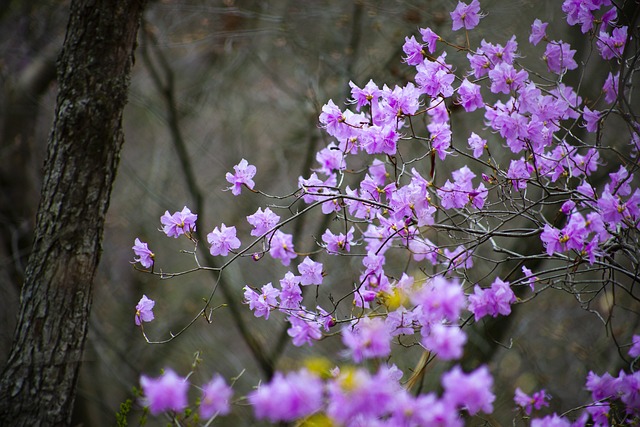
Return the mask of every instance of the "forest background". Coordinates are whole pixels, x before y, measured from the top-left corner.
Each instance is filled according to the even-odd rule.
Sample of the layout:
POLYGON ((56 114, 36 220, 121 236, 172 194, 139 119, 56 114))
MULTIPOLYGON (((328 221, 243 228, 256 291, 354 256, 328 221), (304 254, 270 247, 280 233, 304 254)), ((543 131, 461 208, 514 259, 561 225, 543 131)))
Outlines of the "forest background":
MULTIPOLYGON (((159 231, 161 214, 188 206, 199 215, 199 226, 211 229, 222 222, 238 227, 239 234, 248 235, 250 228, 244 218, 264 203, 257 197, 235 198, 221 191, 228 185, 223 176, 244 157, 259 170, 260 189, 271 194, 294 191, 299 174, 307 177, 315 152, 331 141, 318 127, 319 110, 331 98, 338 104, 349 97, 349 80, 363 87, 370 80, 400 85, 412 78, 411 69, 402 63, 404 37, 427 25, 453 41, 464 35, 451 33, 449 14, 457 1, 173 1, 149 1, 140 30, 127 108, 124 115, 125 143, 105 229, 102 260, 95 285, 89 332, 80 378, 73 423, 96 426, 113 424, 118 405, 130 396, 142 373, 154 373, 167 366, 189 369, 196 353, 202 360, 194 375, 205 379, 215 371, 229 378, 244 372, 235 384, 236 393, 248 393, 266 374, 238 330, 238 319, 223 307, 215 312, 212 323, 198 322, 171 345, 148 345, 133 322, 134 308, 143 292, 157 299, 156 322, 146 328, 148 335, 162 337, 179 328, 200 309, 215 280, 204 272, 164 281, 136 272, 131 264, 133 239, 138 236, 154 247, 164 247, 156 261, 174 271, 192 267, 192 258, 179 252, 185 245, 167 241, 159 231)), ((13 333, 19 293, 31 244, 47 138, 50 131, 56 94, 55 61, 63 40, 68 11, 68 2, 16 0, 0 5, 0 213, 0 367, 5 363, 13 333)), ((587 306, 579 306, 572 294, 553 290, 540 295, 535 305, 519 307, 515 314, 500 322, 477 330, 479 344, 489 335, 491 345, 476 349, 472 356, 488 363, 496 381, 496 417, 507 424, 513 416, 513 389, 545 389, 553 396, 551 409, 561 410, 581 405, 588 395, 581 380, 589 370, 615 372, 622 367, 612 336, 626 343, 639 327, 638 304, 628 306, 614 319, 605 318, 613 303, 611 295, 601 294, 587 306)), ((515 33, 523 60, 540 61, 526 41, 533 18, 563 24, 557 1, 484 1, 481 6, 489 13, 471 37, 504 44, 515 33)), ((314 353, 336 357, 340 347, 336 340, 325 340, 313 348, 273 347, 280 333, 271 322, 256 322, 246 305, 239 308, 257 345, 268 351, 277 367, 285 368, 314 353)), ((239 302, 242 286, 274 280, 286 271, 273 271, 273 265, 245 259, 225 271, 239 302)), ((565 83, 581 88, 581 95, 597 98, 608 69, 588 68, 584 74, 567 74, 565 83)), ((559 25, 567 34, 560 34, 584 60, 590 53, 590 44, 578 28, 559 25)), ((297 227, 306 238, 296 249, 311 252, 321 216, 309 215, 297 227)), ((481 116, 451 113, 460 136, 483 126, 481 116)), ((239 407, 222 423, 251 425, 250 409, 239 407)), ((417 348, 405 353, 406 365, 415 364, 421 353, 417 348)))

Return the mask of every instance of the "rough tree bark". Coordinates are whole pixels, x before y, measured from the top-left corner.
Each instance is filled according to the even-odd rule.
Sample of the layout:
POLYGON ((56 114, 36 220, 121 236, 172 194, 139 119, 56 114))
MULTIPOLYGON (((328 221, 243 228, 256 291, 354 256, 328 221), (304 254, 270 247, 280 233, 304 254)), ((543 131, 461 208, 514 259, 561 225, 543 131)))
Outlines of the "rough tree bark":
POLYGON ((145 0, 73 0, 70 7, 70 16, 63 48, 58 61, 59 92, 57 97, 55 119, 49 141, 33 246, 21 292, 19 316, 9 359, 0 379, 0 424, 15 426, 65 425, 70 423, 79 368, 82 360, 91 303, 93 278, 99 261, 104 223, 123 140, 121 118, 126 101, 137 33, 145 0))

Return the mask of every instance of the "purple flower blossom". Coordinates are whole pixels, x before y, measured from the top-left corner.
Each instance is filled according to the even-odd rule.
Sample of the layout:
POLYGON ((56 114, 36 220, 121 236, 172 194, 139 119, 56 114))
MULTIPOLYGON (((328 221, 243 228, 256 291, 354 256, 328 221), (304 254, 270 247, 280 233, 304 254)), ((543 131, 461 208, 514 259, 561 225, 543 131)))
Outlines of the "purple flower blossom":
POLYGON ((353 325, 342 328, 342 341, 349 350, 350 356, 354 362, 359 363, 364 359, 388 356, 391 350, 390 343, 391 338, 390 331, 383 319, 377 317, 373 318, 365 317, 356 321, 353 325))
POLYGON ((446 63, 446 53, 442 53, 435 61, 426 60, 416 66, 417 73, 415 77, 415 81, 419 86, 423 93, 435 98, 439 96, 448 97, 452 95, 454 91, 452 85, 455 78, 452 66, 446 63))
POLYGON ((150 378, 144 375, 141 376, 140 382, 145 398, 145 404, 149 406, 151 414, 156 415, 168 410, 181 411, 187 406, 187 393, 189 385, 185 378, 179 377, 172 369, 166 369, 164 374, 156 379, 150 378))
POLYGON ((539 410, 543 407, 548 407, 549 405, 547 400, 551 397, 546 393, 544 389, 534 393, 532 396, 526 395, 519 387, 515 391, 514 401, 518 406, 522 407, 527 415, 530 415, 533 409, 539 410))
POLYGON ((492 93, 503 93, 508 94, 512 91, 515 91, 524 86, 529 74, 524 70, 515 71, 517 70, 512 65, 504 62, 497 65, 491 70, 488 73, 492 83, 490 89, 492 93))
POLYGON ((328 331, 337 324, 335 317, 318 305, 316 308, 318 311, 316 317, 316 321, 326 330, 324 331, 328 331))
POLYGON ((235 226, 227 227, 223 222, 219 230, 216 226, 213 231, 207 235, 207 239, 210 245, 210 252, 212 256, 222 255, 223 256, 227 256, 230 250, 238 249, 241 245, 241 241, 236 237, 236 230, 235 226))
POLYGON ((473 267, 473 259, 470 253, 464 246, 460 245, 453 250, 446 248, 444 250, 444 259, 443 264, 447 265, 449 270, 454 269, 462 268, 469 269, 473 267))
POLYGON ((437 354, 437 357, 442 360, 451 360, 460 359, 463 354, 463 347, 467 340, 466 334, 457 326, 451 326, 437 323, 428 328, 428 334, 424 335, 425 328, 423 326, 423 337, 421 343, 427 349, 437 354))
POLYGON ((277 371, 269 383, 261 384, 259 388, 248 395, 249 402, 253 407, 256 418, 261 419, 267 419, 273 423, 281 421, 291 421, 308 416, 319 410, 322 406, 323 384, 321 380, 306 370, 284 374, 277 371))
POLYGON ((364 369, 347 368, 337 374, 335 379, 327 383, 328 395, 327 415, 339 425, 351 426, 360 425, 375 425, 377 420, 389 414, 395 407, 396 398, 406 394, 406 390, 402 388, 398 382, 402 374, 397 368, 382 366, 376 374, 372 375, 364 369), (361 420, 365 424, 358 424, 361 420))
POLYGON ((147 322, 151 322, 154 318, 153 309, 155 302, 144 295, 140 300, 136 306, 135 323, 138 326, 140 326, 142 321, 147 322))
POLYGON ((391 336, 406 335, 414 335, 413 322, 415 318, 415 313, 407 311, 401 304, 397 309, 389 312, 386 317, 385 321, 390 331, 391 336))
POLYGON ((536 282, 538 278, 534 275, 532 271, 525 266, 522 266, 522 272, 524 276, 524 277, 532 291, 535 291, 535 282, 536 282))
POLYGON ((481 49, 478 49, 478 53, 474 54, 468 53, 467 58, 471 67, 473 74, 476 78, 480 78, 488 74, 488 72, 492 69, 494 64, 492 64, 487 55, 481 52, 481 49))
POLYGON ((484 40, 481 41, 481 47, 477 52, 481 53, 488 57, 493 66, 503 63, 513 65, 513 60, 520 55, 516 55, 517 45, 515 36, 512 36, 510 40, 506 43, 504 47, 500 44, 495 44, 489 43, 484 40))
POLYGON ((280 291, 273 287, 271 283, 267 283, 266 285, 262 286, 260 294, 247 286, 243 287, 245 302, 249 303, 249 308, 254 311, 255 317, 263 317, 268 320, 271 310, 275 308, 278 304, 277 300, 280 295, 280 291))
POLYGON ((430 123, 427 127, 431 135, 431 141, 432 149, 437 153, 440 160, 444 160, 446 156, 451 152, 447 151, 450 146, 452 133, 450 127, 449 123, 430 123))
POLYGON ((414 36, 409 37, 405 37, 405 42, 403 46, 403 50, 407 57, 403 59, 407 64, 413 66, 417 65, 423 61, 423 52, 422 54, 423 45, 418 42, 414 36))
POLYGON ((427 44, 427 48, 430 54, 434 53, 436 49, 436 42, 441 40, 440 38, 434 31, 427 27, 428 28, 423 28, 419 29, 423 41, 427 44))
POLYGON ((546 29, 549 23, 544 23, 539 19, 535 19, 531 27, 531 33, 529 37, 529 42, 535 46, 544 38, 546 37, 546 29))
POLYGON ((546 416, 541 419, 531 419, 531 427, 571 427, 571 423, 567 420, 565 418, 561 417, 556 414, 546 416))
POLYGON ((322 263, 316 262, 312 260, 307 256, 298 266, 298 270, 301 276, 300 284, 304 286, 307 285, 321 285, 323 278, 323 267, 322 263))
POLYGON ((281 289, 280 298, 281 302, 279 307, 282 312, 284 310, 299 309, 300 305, 303 299, 302 292, 299 285, 300 283, 300 277, 293 274, 292 272, 288 271, 285 275, 283 279, 280 280, 281 289))
POLYGON ((416 306, 416 319, 423 326, 438 322, 445 319, 451 322, 457 322, 461 311, 466 305, 464 293, 461 286, 457 280, 453 279, 449 280, 441 276, 435 276, 425 285, 411 296, 411 300, 416 306))
POLYGON ((459 2, 456 8, 450 15, 453 22, 451 30, 456 31, 464 27, 466 30, 470 30, 476 27, 479 23, 479 21, 483 16, 480 12, 480 5, 478 0, 474 0, 468 5, 462 2, 459 2))
POLYGON ((315 171, 317 171, 329 176, 333 174, 336 171, 345 169, 346 165, 343 152, 332 142, 316 154, 316 159, 321 167, 315 171))
POLYGON ((483 154, 484 150, 487 146, 487 141, 475 133, 473 131, 468 139, 469 148, 473 149, 473 156, 478 159, 483 154))
MULTIPOLYGON (((271 229, 277 225, 280 218, 277 214, 273 213, 269 208, 265 208, 264 211, 259 207, 258 210, 253 214, 246 217, 248 223, 254 227, 250 234, 253 236, 260 236, 265 235, 271 229)), ((267 236, 268 239, 270 236, 267 236)))
POLYGON ((250 189, 254 188, 255 184, 252 178, 256 175, 256 167, 250 164, 243 158, 238 165, 234 165, 234 174, 226 173, 226 180, 233 185, 227 189, 231 189, 233 195, 238 196, 241 192, 243 184, 250 189))
POLYGON ((597 1, 573 0, 564 0, 561 10, 567 14, 567 23, 570 25, 574 25, 578 24, 581 26, 581 30, 583 34, 593 29, 593 25, 595 20, 594 11, 598 10, 603 2, 597 1))
POLYGON ((633 335, 632 340, 632 345, 628 352, 629 356, 636 358, 640 356, 640 335, 633 335))
POLYGON ((226 383, 224 379, 219 375, 215 375, 209 383, 205 384, 202 388, 202 396, 199 411, 201 417, 206 419, 216 415, 227 415, 230 411, 230 405, 229 401, 233 395, 233 391, 226 383))
POLYGON ((348 126, 345 124, 346 120, 345 116, 335 103, 330 99, 322 108, 322 112, 319 117, 320 122, 326 130, 328 134, 338 139, 343 139, 343 137, 348 136, 349 132, 348 126))
POLYGON ((605 101, 608 103, 613 103, 617 99, 618 93, 618 88, 619 72, 614 75, 610 72, 607 77, 603 86, 603 90, 605 94, 605 101))
POLYGON ((134 244, 132 248, 135 254, 139 258, 134 258, 134 262, 139 262, 143 267, 147 268, 151 268, 154 263, 154 253, 149 250, 147 243, 143 242, 136 238, 134 244))
POLYGON ((351 88, 351 93, 353 98, 351 102, 356 103, 356 108, 358 112, 363 106, 370 105, 372 106, 377 105, 378 99, 381 95, 381 91, 377 85, 371 79, 364 88, 360 88, 352 82, 350 80, 349 84, 351 88))
POLYGON ((516 298, 508 282, 504 282, 500 278, 496 278, 489 289, 483 289, 476 285, 474 286, 474 294, 468 296, 469 302, 468 310, 473 313, 476 321, 487 315, 491 315, 492 317, 496 317, 500 314, 505 316, 511 314, 511 304, 516 303, 516 298))
POLYGON ((279 230, 276 230, 271 238, 269 242, 270 247, 269 252, 274 259, 279 259, 285 267, 290 264, 291 259, 296 258, 297 254, 295 252, 291 234, 286 234, 279 230))
POLYGON ((597 46, 603 59, 608 60, 614 58, 614 57, 621 58, 623 53, 627 38, 627 25, 619 28, 614 28, 611 35, 604 31, 600 31, 599 38, 596 43, 597 46))
POLYGON ((354 229, 352 226, 348 231, 346 236, 342 233, 337 234, 339 235, 333 234, 328 228, 325 232, 322 237, 323 242, 326 246, 327 253, 336 255, 342 253, 346 252, 350 252, 351 245, 353 244, 354 233, 354 229))
POLYGON ((531 166, 522 158, 518 160, 511 160, 509 168, 507 172, 507 178, 511 180, 513 187, 517 190, 525 190, 527 187, 527 180, 531 175, 531 166))
POLYGON ((192 214, 190 210, 185 206, 181 212, 175 212, 172 216, 167 210, 165 213, 160 219, 163 226, 163 232, 169 237, 178 238, 180 235, 185 234, 189 235, 191 232, 195 231, 196 227, 195 223, 197 219, 197 214, 192 214))
POLYGON ((430 240, 416 237, 409 241, 409 249, 413 255, 413 259, 416 261, 421 261, 426 259, 428 261, 433 265, 437 264, 438 253, 438 249, 430 240))
POLYGON ((465 408, 471 416, 481 411, 490 414, 493 410, 493 403, 495 396, 491 391, 493 384, 493 379, 486 366, 482 366, 469 374, 465 374, 459 366, 455 366, 452 370, 442 376, 442 384, 444 389, 443 400, 452 405, 465 408))
POLYGON ((471 83, 465 78, 458 89, 459 102, 467 112, 471 112, 477 110, 475 109, 484 107, 484 103, 481 94, 479 85, 471 83))
POLYGON ((583 118, 585 121, 585 126, 588 132, 595 132, 598 127, 600 117, 602 113, 596 110, 591 110, 585 105, 583 114, 583 118))
POLYGON ((609 398, 617 395, 621 379, 612 377, 608 372, 600 376, 591 371, 587 376, 586 387, 592 394, 592 398, 597 401, 609 398))
POLYGON ((568 43, 561 41, 553 41, 548 43, 545 52, 543 56, 543 60, 546 61, 549 71, 557 74, 561 74, 569 70, 577 69, 578 65, 573 58, 576 52, 575 50, 570 49, 570 45, 568 43))
POLYGON ((559 253, 564 251, 564 243, 565 242, 561 241, 562 237, 560 230, 553 227, 548 224, 545 224, 543 231, 540 236, 540 237, 546 248, 547 253, 550 257, 555 253, 559 253))
POLYGON ((291 327, 287 330, 287 334, 292 338, 292 343, 297 347, 307 344, 312 345, 314 340, 318 340, 322 337, 321 326, 314 316, 302 310, 292 313, 288 318, 291 327))

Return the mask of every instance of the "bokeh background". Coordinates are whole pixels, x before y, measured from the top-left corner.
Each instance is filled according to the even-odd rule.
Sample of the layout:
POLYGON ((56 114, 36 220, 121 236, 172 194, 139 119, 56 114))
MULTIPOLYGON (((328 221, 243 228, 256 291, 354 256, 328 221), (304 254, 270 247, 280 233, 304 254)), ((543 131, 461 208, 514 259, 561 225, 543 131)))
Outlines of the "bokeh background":
MULTIPOLYGON (((144 328, 151 340, 163 340, 184 327, 200 310, 216 282, 216 276, 204 271, 167 280, 135 271, 131 247, 138 236, 156 253, 156 264, 165 271, 181 271, 195 266, 193 256, 179 251, 194 249, 186 239, 168 239, 159 231, 161 214, 187 206, 199 215, 198 227, 206 233, 222 223, 236 226, 241 240, 248 241, 250 227, 244 219, 262 205, 275 203, 252 193, 233 198, 223 177, 242 157, 257 166, 256 186, 268 194, 288 194, 296 189, 298 175, 308 176, 315 152, 332 141, 317 126, 321 106, 330 99, 340 106, 349 96, 349 80, 363 87, 371 78, 379 84, 403 84, 412 78, 412 70, 401 62, 403 37, 418 34, 417 28, 429 26, 444 38, 463 44, 462 34, 451 34, 449 14, 457 2, 440 0, 405 1, 281 0, 165 0, 149 2, 142 26, 124 122, 126 141, 107 219, 100 270, 96 281, 90 329, 74 416, 74 425, 107 426, 115 424, 115 413, 144 373, 154 376, 167 366, 184 375, 192 370, 191 383, 204 384, 217 372, 229 380, 235 377, 236 403, 231 416, 216 420, 215 425, 253 425, 250 410, 240 398, 267 376, 242 337, 238 321, 278 369, 298 368, 308 356, 321 355, 338 364, 344 361, 339 338, 328 338, 310 348, 295 348, 281 339, 287 324, 277 312, 269 322, 253 317, 247 306, 241 304, 243 286, 277 282, 287 270, 275 261, 242 259, 224 271, 224 281, 239 307, 241 320, 227 306, 214 311, 210 323, 201 318, 170 344, 148 345, 133 321, 135 303, 145 294, 156 301, 155 320, 144 328)), ((55 60, 64 37, 69 2, 46 0, 4 0, 0 6, 0 272, 0 367, 8 354, 38 200, 42 165, 56 97, 55 60)), ((496 378, 496 420, 507 426, 514 417, 512 394, 517 386, 528 392, 544 387, 553 397, 550 409, 561 412, 584 403, 589 398, 583 383, 588 370, 616 372, 624 366, 616 344, 630 343, 631 333, 640 331, 637 296, 599 292, 580 303, 571 292, 551 288, 501 322, 471 329, 465 363, 487 362, 496 378)), ((590 43, 577 29, 565 27, 559 1, 485 0, 480 3, 487 15, 470 35, 474 46, 480 39, 503 44, 515 33, 523 63, 542 72, 541 52, 527 43, 529 28, 535 16, 550 23, 549 31, 578 49, 578 63, 593 54, 590 43)), ((312 213, 284 229, 295 233, 298 252, 313 252, 328 219, 312 213)), ((325 280, 336 298, 349 289, 357 272, 357 260, 324 258, 329 275, 325 280)), ((580 87, 582 97, 598 98, 608 68, 589 66, 584 73, 567 74, 564 82, 580 87)), ((483 127, 482 116, 453 110, 454 140, 483 127)), ((419 348, 396 348, 393 361, 408 372, 421 356, 419 348)), ((424 389, 437 388, 437 373, 448 366, 437 365, 427 374, 424 389)), ((306 305, 322 304, 326 294, 317 299, 309 293, 306 305)), ((212 305, 228 302, 218 289, 212 305)), ((464 69, 463 54, 455 58, 451 62, 464 69)), ((129 422, 135 426, 140 408, 135 408, 129 422)), ((616 159, 608 159, 609 171, 617 170, 616 159)), ((167 423, 162 419, 148 421, 151 425, 167 423)), ((199 255, 206 265, 206 247, 199 255)))

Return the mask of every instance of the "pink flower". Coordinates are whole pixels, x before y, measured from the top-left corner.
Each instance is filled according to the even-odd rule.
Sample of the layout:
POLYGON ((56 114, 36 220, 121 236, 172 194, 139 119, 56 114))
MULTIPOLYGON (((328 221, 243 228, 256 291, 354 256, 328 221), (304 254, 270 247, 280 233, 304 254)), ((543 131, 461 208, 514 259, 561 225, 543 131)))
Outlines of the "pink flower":
POLYGON ((430 123, 427 127, 431 135, 431 141, 432 149, 437 153, 440 160, 444 160, 447 155, 451 153, 447 150, 450 146, 452 133, 450 127, 448 123, 430 123))
POLYGON ((292 343, 297 347, 307 344, 312 345, 314 340, 318 340, 322 337, 321 326, 314 316, 302 310, 301 310, 287 317, 291 327, 287 330, 287 334, 292 338, 292 343))
POLYGON ((300 284, 304 286, 307 285, 319 285, 322 283, 323 277, 322 273, 323 267, 322 263, 316 262, 312 260, 307 256, 303 261, 303 262, 298 265, 298 269, 300 273, 301 277, 300 284))
POLYGON ((278 305, 277 299, 280 295, 280 291, 273 287, 271 283, 268 283, 261 288, 261 293, 259 294, 247 286, 244 287, 244 295, 245 301, 249 304, 249 308, 254 311, 255 317, 263 317, 268 320, 270 313, 270 311, 278 305))
POLYGON ((377 317, 373 318, 365 317, 357 321, 351 326, 344 327, 342 330, 342 341, 348 347, 351 357, 354 362, 358 363, 365 359, 389 356, 391 349, 390 342, 391 338, 390 331, 383 319, 377 317))
POLYGON ((484 107, 484 103, 480 91, 480 86, 472 83, 465 78, 458 89, 459 102, 467 112, 471 112, 477 110, 475 109, 484 107))
POLYGON ((422 28, 418 30, 421 32, 422 39, 427 45, 429 53, 433 54, 436 49, 436 42, 441 40, 439 36, 435 32, 429 28, 422 28))
POLYGON ((342 232, 337 235, 333 234, 328 228, 322 236, 323 241, 326 246, 327 253, 336 255, 340 253, 349 252, 353 241, 354 228, 352 226, 345 236, 342 232))
POLYGON ((404 59, 407 64, 413 66, 417 65, 423 61, 423 55, 422 53, 423 45, 416 41, 415 36, 410 37, 405 37, 405 43, 403 46, 403 51, 408 56, 404 59))
POLYGON ((516 303, 516 298, 508 282, 504 282, 500 278, 496 278, 489 289, 483 289, 475 285, 473 294, 469 296, 469 305, 468 309, 473 313, 476 321, 487 315, 496 317, 500 314, 505 316, 511 314, 511 304, 516 303))
MULTIPOLYGON (((437 354, 437 357, 442 360, 453 360, 461 358, 463 354, 463 347, 467 340, 466 334, 457 326, 450 326, 440 323, 436 323, 429 328, 427 335, 423 336, 422 341, 423 346, 429 350, 437 354)), ((423 326, 423 335, 425 330, 423 326)))
POLYGON ((134 258, 134 262, 140 262, 141 265, 146 268, 151 268, 154 263, 154 253, 149 250, 147 243, 141 242, 137 237, 132 248, 135 254, 139 258, 134 258))
POLYGON ((515 91, 524 86, 525 82, 528 77, 528 73, 524 70, 517 71, 511 64, 505 63, 504 62, 497 65, 491 70, 488 73, 492 83, 490 89, 492 93, 503 93, 508 94, 512 91, 515 91))
POLYGON ((216 415, 227 415, 230 411, 230 406, 229 401, 233 394, 232 389, 228 386, 223 378, 219 375, 215 375, 211 381, 202 387, 202 395, 199 412, 201 417, 206 419, 216 415))
POLYGON ((470 30, 474 28, 479 24, 479 20, 484 16, 480 14, 480 5, 478 0, 474 0, 468 5, 462 2, 459 2, 455 10, 450 13, 453 23, 452 30, 456 31, 464 27, 465 29, 470 30))
POLYGON ((140 379, 140 383, 142 387, 146 403, 149 407, 151 414, 156 415, 168 410, 181 411, 187 406, 187 393, 189 385, 185 378, 179 377, 172 369, 167 369, 161 377, 154 379, 143 375, 140 379))
POLYGON ((343 170, 347 167, 344 159, 344 155, 337 145, 332 142, 316 154, 316 160, 320 163, 321 167, 315 171, 325 174, 328 176, 339 170, 343 170))
POLYGON ((619 28, 614 28, 611 35, 603 31, 600 31, 599 38, 596 44, 603 59, 607 60, 616 57, 621 59, 627 39, 627 25, 619 28))
POLYGON ((551 41, 547 46, 542 59, 546 61, 549 71, 558 74, 564 73, 564 72, 575 69, 579 66, 573 58, 576 52, 575 50, 570 49, 570 45, 562 41, 551 41))
POLYGON ((605 94, 605 101, 608 103, 613 103, 617 99, 618 93, 618 88, 619 72, 614 75, 610 72, 607 77, 604 85, 603 90, 605 94))
POLYGON ((195 223, 197 219, 197 214, 192 214, 190 210, 185 206, 181 212, 175 212, 172 216, 167 210, 160 220, 163 226, 163 232, 169 237, 178 238, 180 235, 185 234, 189 235, 191 232, 195 231, 196 227, 195 223))
POLYGON ((207 235, 207 239, 210 245, 210 252, 212 256, 222 255, 223 256, 227 256, 230 250, 238 249, 241 244, 240 240, 236 237, 236 230, 235 226, 227 227, 223 222, 219 230, 216 226, 213 231, 207 235))
POLYGON ((276 226, 280 218, 277 214, 273 213, 269 208, 265 208, 264 211, 260 208, 253 214, 248 216, 247 217, 247 222, 254 227, 250 234, 253 236, 260 236, 264 235, 271 229, 276 226))
POLYGON ((628 355, 635 358, 640 356, 640 335, 633 335, 632 340, 632 346, 629 350, 628 355))
POLYGON ((531 396, 529 396, 523 392, 520 388, 516 388, 515 393, 514 400, 516 404, 524 409, 526 414, 530 415, 533 409, 539 410, 543 407, 549 407, 548 399, 550 398, 548 394, 543 390, 536 392, 531 396))
POLYGON ((296 258, 297 254, 295 252, 291 234, 286 234, 279 230, 274 232, 274 233, 269 242, 270 246, 269 253, 275 259, 279 259, 285 267, 290 264, 291 259, 296 258))
POLYGON ((522 272, 524 276, 524 277, 532 291, 535 291, 535 283, 538 279, 533 273, 530 269, 525 266, 522 266, 522 272))
POLYGON ((602 113, 596 110, 591 110, 585 106, 583 114, 583 118, 585 121, 585 126, 588 132, 595 132, 598 127, 600 117, 602 113))
POLYGON ((554 413, 554 414, 546 416, 541 419, 531 419, 531 427, 571 427, 572 424, 566 419, 563 417, 561 417, 554 413))
POLYGON ((442 376, 442 384, 444 389, 443 400, 451 404, 462 408, 466 408, 470 415, 474 415, 480 411, 490 414, 493 410, 493 403, 495 396, 492 392, 493 380, 487 366, 482 366, 469 374, 465 374, 459 366, 455 366, 452 370, 442 376))
POLYGON ((381 91, 378 87, 371 79, 364 88, 360 88, 352 82, 348 82, 351 88, 351 93, 353 98, 351 102, 356 104, 356 110, 359 111, 363 106, 370 105, 376 105, 377 107, 378 99, 381 95, 381 91))
POLYGON ((284 374, 277 371, 269 383, 263 383, 259 388, 248 395, 249 402, 253 407, 256 418, 261 419, 265 418, 274 423, 281 421, 292 421, 303 418, 312 414, 321 408, 323 395, 323 384, 321 380, 306 370, 284 374))
POLYGON ((531 27, 531 33, 529 37, 529 42, 535 46, 544 38, 546 37, 546 28, 548 25, 548 23, 543 23, 540 19, 535 19, 531 27))
POLYGON ((507 178, 511 180, 514 188, 517 190, 523 190, 527 188, 527 180, 531 175, 531 166, 522 158, 518 160, 511 160, 509 168, 507 172, 507 178))
POLYGON ((281 301, 279 309, 283 311, 300 308, 300 304, 303 299, 301 290, 299 285, 300 283, 300 277, 293 274, 292 272, 288 271, 280 282, 281 289, 280 298, 281 301))
POLYGON ((135 323, 138 326, 140 326, 142 321, 147 322, 151 322, 154 318, 153 309, 155 302, 144 295, 140 300, 136 306, 135 323))
POLYGON ((468 139, 469 148, 473 149, 473 156, 478 159, 482 154, 487 146, 487 141, 476 134, 473 131, 468 139))
POLYGON ((238 165, 234 165, 234 174, 226 173, 226 180, 233 185, 227 189, 231 189, 233 195, 238 196, 241 192, 243 184, 250 189, 254 188, 255 184, 252 178, 256 175, 256 167, 250 164, 243 158, 238 165))

